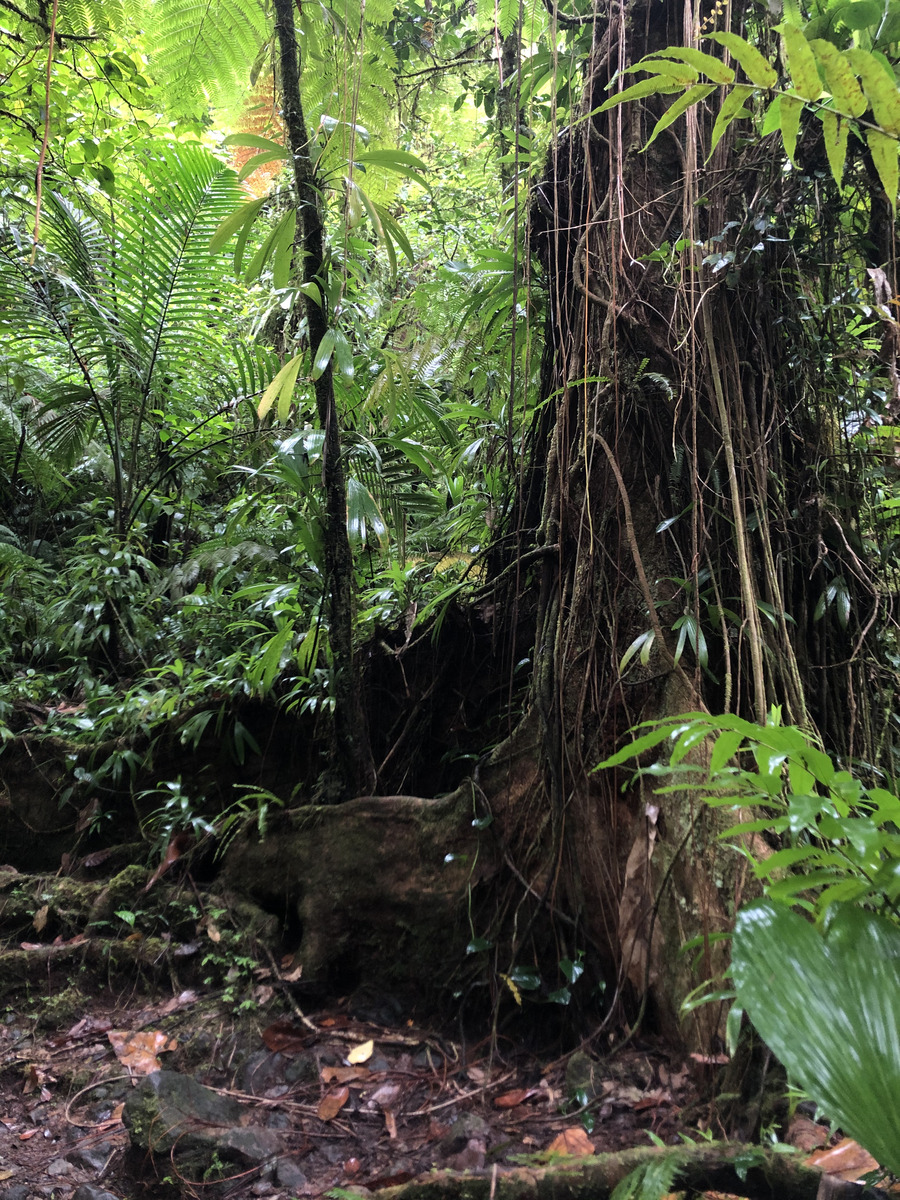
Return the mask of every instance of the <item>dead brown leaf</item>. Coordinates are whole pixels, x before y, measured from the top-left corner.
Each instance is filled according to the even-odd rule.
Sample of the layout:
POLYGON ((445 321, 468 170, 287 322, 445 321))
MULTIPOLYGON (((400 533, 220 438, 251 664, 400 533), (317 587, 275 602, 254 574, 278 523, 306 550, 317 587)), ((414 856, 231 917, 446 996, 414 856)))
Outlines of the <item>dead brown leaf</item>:
POLYGON ((161 1069, 162 1065, 157 1056, 160 1052, 174 1050, 178 1044, 166 1034, 160 1031, 148 1031, 133 1033, 126 1031, 109 1030, 107 1036, 119 1061, 132 1073, 138 1075, 146 1075, 161 1069))
POLYGON ((340 1111, 349 1098, 349 1087, 345 1086, 330 1092, 321 1100, 317 1112, 318 1118, 324 1122, 331 1121, 340 1111))
POLYGON ((791 1122, 786 1137, 787 1143, 803 1151, 810 1151, 826 1146, 829 1139, 829 1132, 827 1127, 816 1123, 809 1118, 801 1115, 796 1115, 791 1122))
POLYGON ((589 1139, 584 1129, 580 1125, 563 1131, 555 1138, 545 1152, 550 1155, 583 1156, 589 1156, 594 1154, 595 1146, 589 1139))
POLYGON ((823 1173, 845 1181, 854 1181, 870 1171, 878 1170, 878 1163, 868 1152, 851 1139, 845 1138, 833 1147, 817 1151, 806 1160, 807 1165, 818 1167, 823 1173))
POLYGON ((494 1100, 494 1106, 498 1108, 511 1108, 516 1107, 529 1098, 535 1095, 537 1089, 515 1089, 497 1096, 494 1100))
POLYGON ((370 1069, 364 1067, 324 1066, 321 1071, 321 1078, 324 1083, 350 1083, 369 1079, 371 1075, 370 1069))
POLYGON ((49 906, 45 904, 35 912, 32 923, 36 932, 41 933, 46 926, 49 914, 49 906))
POLYGON ((290 1021, 280 1020, 272 1023, 262 1032, 262 1040, 269 1050, 290 1055, 300 1052, 310 1042, 309 1034, 290 1021))
POLYGON ((386 1128, 390 1139, 397 1139, 397 1128, 395 1115, 389 1110, 385 1110, 384 1115, 386 1128))

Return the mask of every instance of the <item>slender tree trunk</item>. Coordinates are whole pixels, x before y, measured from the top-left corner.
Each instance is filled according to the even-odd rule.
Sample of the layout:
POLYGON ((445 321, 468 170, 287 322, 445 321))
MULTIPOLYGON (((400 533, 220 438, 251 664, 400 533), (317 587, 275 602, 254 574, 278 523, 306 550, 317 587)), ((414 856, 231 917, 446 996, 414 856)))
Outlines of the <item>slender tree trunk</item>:
MULTIPOLYGON (((325 494, 324 554, 329 598, 329 631, 334 677, 333 749, 324 792, 329 801, 340 801, 369 790, 374 786, 374 771, 362 703, 359 670, 353 647, 354 584, 352 553, 347 532, 347 496, 342 462, 339 418, 336 405, 331 361, 314 383, 319 420, 324 432, 323 475, 325 494)), ((299 80, 300 66, 293 13, 293 0, 274 0, 275 22, 279 40, 283 117, 289 140, 299 212, 294 258, 302 258, 304 281, 316 285, 322 296, 321 305, 308 295, 305 302, 311 357, 328 331, 325 294, 321 281, 324 274, 324 233, 321 197, 314 176, 309 151, 310 140, 302 105, 299 80)))

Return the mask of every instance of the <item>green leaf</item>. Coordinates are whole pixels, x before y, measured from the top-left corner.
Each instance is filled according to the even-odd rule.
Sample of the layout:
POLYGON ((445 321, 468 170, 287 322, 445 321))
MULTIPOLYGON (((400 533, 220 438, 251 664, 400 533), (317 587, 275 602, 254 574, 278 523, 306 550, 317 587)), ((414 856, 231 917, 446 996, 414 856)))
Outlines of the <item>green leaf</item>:
POLYGON ((699 74, 696 69, 685 63, 669 59, 646 58, 624 70, 623 75, 640 71, 668 76, 683 86, 689 86, 697 81, 699 74))
POLYGON ((414 181, 426 190, 430 190, 431 186, 421 173, 431 170, 423 161, 412 154, 401 150, 372 150, 356 156, 355 160, 356 164, 364 167, 369 166, 377 166, 401 175, 414 181))
POLYGON ((854 117, 862 116, 868 106, 868 102, 859 84, 849 59, 832 43, 824 39, 813 39, 810 45, 823 68, 827 84, 836 106, 841 112, 854 117))
POLYGON ((718 84, 729 84, 733 82, 735 77, 734 71, 720 60, 697 49, 680 47, 670 47, 655 53, 657 57, 672 58, 687 63, 718 84))
POLYGON ((823 126, 825 148, 830 168, 834 179, 839 188, 841 187, 845 162, 849 127, 848 122, 840 118, 832 110, 820 110, 818 114, 823 126))
POLYGON ((289 284, 293 257, 294 241, 296 226, 296 210, 290 209, 287 215, 287 219, 280 223, 277 236, 273 246, 272 259, 272 268, 273 284, 276 289, 286 288, 289 284))
POLYGON ((729 32, 717 32, 704 36, 724 46, 741 66, 749 80, 755 85, 766 89, 775 87, 778 79, 777 71, 758 49, 735 33, 729 32))
POLYGON ((279 419, 284 419, 282 413, 289 407, 299 371, 304 355, 297 355, 286 363, 275 376, 266 388, 258 405, 257 414, 261 420, 266 416, 277 398, 279 402, 278 407, 278 413, 279 419))
POLYGON ((590 115, 607 111, 623 103, 660 93, 669 93, 681 90, 678 84, 659 76, 655 76, 634 84, 612 96, 596 109, 590 115))
POLYGON ((789 23, 783 23, 775 28, 781 35, 787 56, 793 84, 798 94, 806 100, 815 100, 822 94, 822 85, 815 57, 810 45, 801 29, 789 23))
POLYGON ((334 330, 334 353, 339 372, 348 379, 353 377, 354 369, 353 352, 347 337, 339 330, 334 330))
POLYGON ((711 136, 710 156, 729 125, 736 119, 748 115, 743 106, 745 101, 755 93, 756 89, 750 85, 741 84, 735 86, 725 98, 716 119, 711 136))
POLYGON ((335 344, 335 329, 328 329, 322 338, 316 351, 312 366, 311 377, 314 380, 318 379, 325 371, 330 363, 335 344))
POLYGON ((466 947, 466 954, 478 953, 492 948, 493 943, 488 939, 481 937, 477 937, 470 940, 466 947))
POLYGON ((227 136, 223 141, 223 146, 232 146, 258 149, 272 152, 283 158, 289 158, 289 151, 280 143, 271 139, 252 133, 238 133, 227 136))
POLYGON ((885 1169, 900 1174, 900 969, 900 929, 889 919, 853 905, 836 905, 825 935, 789 908, 765 899, 745 907, 738 916, 733 942, 732 973, 740 1004, 745 1008, 758 1031, 795 1080, 850 1137, 866 1148, 885 1169))
POLYGON ((252 156, 244 165, 241 169, 238 176, 238 181, 242 182, 260 167, 273 161, 286 159, 287 155, 281 151, 273 152, 271 151, 252 156))
POLYGON ((793 164, 797 166, 795 154, 799 128, 800 118, 805 105, 803 101, 795 97, 784 94, 780 97, 780 107, 781 131, 786 153, 793 164))
POLYGON ((535 990, 539 988, 541 984, 541 979, 540 975, 535 968, 526 966, 514 966, 509 974, 509 978, 522 990, 535 990))
POLYGON ((712 92, 716 90, 716 84, 697 84, 687 90, 682 96, 675 100, 657 122, 648 140, 643 149, 646 150, 663 130, 669 126, 688 109, 702 100, 712 92))
POLYGON ((853 69, 861 76, 865 94, 871 106, 875 122, 887 133, 900 137, 900 95, 893 73, 889 74, 876 56, 858 47, 846 51, 846 57, 853 69))
POLYGON ((641 662, 645 665, 649 658, 649 653, 656 635, 653 630, 648 630, 637 636, 625 651, 619 664, 619 673, 623 673, 630 661, 640 652, 641 662))
POLYGON ((249 284, 258 279, 267 262, 278 246, 282 245, 286 229, 291 227, 291 238, 296 224, 296 210, 290 208, 282 216, 278 223, 270 232, 254 255, 245 272, 245 283, 249 284))
POLYGON ((898 186, 898 144, 896 140, 877 130, 868 130, 866 136, 869 149, 878 175, 892 208, 896 213, 896 205, 898 186))

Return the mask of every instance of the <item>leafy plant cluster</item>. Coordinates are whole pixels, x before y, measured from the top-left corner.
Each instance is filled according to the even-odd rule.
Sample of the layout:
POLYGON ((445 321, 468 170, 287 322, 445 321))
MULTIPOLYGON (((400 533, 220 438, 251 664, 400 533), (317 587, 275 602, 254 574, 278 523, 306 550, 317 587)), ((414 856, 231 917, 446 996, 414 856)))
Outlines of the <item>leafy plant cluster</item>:
POLYGON ((868 1148, 886 1170, 899 1171, 900 1128, 894 1102, 900 1080, 900 798, 894 790, 862 780, 838 766, 799 728, 781 726, 777 708, 763 727, 736 717, 689 713, 656 723, 597 768, 615 767, 665 747, 665 759, 640 768, 640 774, 663 781, 655 792, 663 797, 688 793, 738 819, 719 835, 748 861, 764 897, 743 906, 737 914, 732 944, 732 992, 710 992, 704 984, 685 1007, 736 996, 728 1017, 728 1040, 735 1048, 744 1010, 797 1082, 844 1131, 868 1148))

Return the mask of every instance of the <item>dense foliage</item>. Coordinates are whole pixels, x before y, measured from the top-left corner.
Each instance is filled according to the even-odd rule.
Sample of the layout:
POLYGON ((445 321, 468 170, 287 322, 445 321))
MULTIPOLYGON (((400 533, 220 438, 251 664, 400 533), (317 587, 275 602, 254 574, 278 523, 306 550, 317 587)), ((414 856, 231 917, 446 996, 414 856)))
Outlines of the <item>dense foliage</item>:
MULTIPOLYGON (((894 222, 898 184, 900 2, 787 0, 777 28, 760 5, 727 29, 722 4, 680 30, 646 23, 650 53, 627 61, 625 21, 582 4, 431 1, 295 5, 297 56, 255 0, 21 3, 4 5, 0 41, 0 423, 1 739, 62 742, 73 773, 59 800, 97 825, 133 792, 156 797, 147 836, 200 828, 221 804, 156 769, 162 741, 198 748, 211 739, 237 769, 263 760, 260 732, 290 720, 311 748, 298 792, 328 798, 343 670, 367 700, 353 736, 372 742, 372 788, 445 790, 530 710, 541 725, 547 803, 510 852, 549 854, 559 875, 566 821, 595 800, 579 782, 667 678, 726 717, 661 727, 644 746, 676 732, 669 770, 714 730, 713 773, 689 788, 715 796, 734 775, 761 814, 740 830, 792 842, 757 867, 773 904, 803 893, 814 917, 834 899, 881 919, 858 936, 894 938, 897 748, 900 356, 894 222), (423 734, 422 710, 455 658, 457 691, 434 709, 443 728, 423 734), (353 601, 351 645, 339 635, 333 599, 340 582, 353 601), (771 702, 782 703, 799 729, 758 731, 771 702), (335 511, 351 551, 346 580, 332 555, 335 511), (286 54, 299 69, 299 103, 287 102, 286 54), (597 197, 592 153, 608 176, 597 197)), ((748 995, 754 987, 753 950, 738 970, 748 995)), ((630 879, 618 847, 609 890, 630 879)), ((556 961, 582 964, 578 943, 556 961)))

